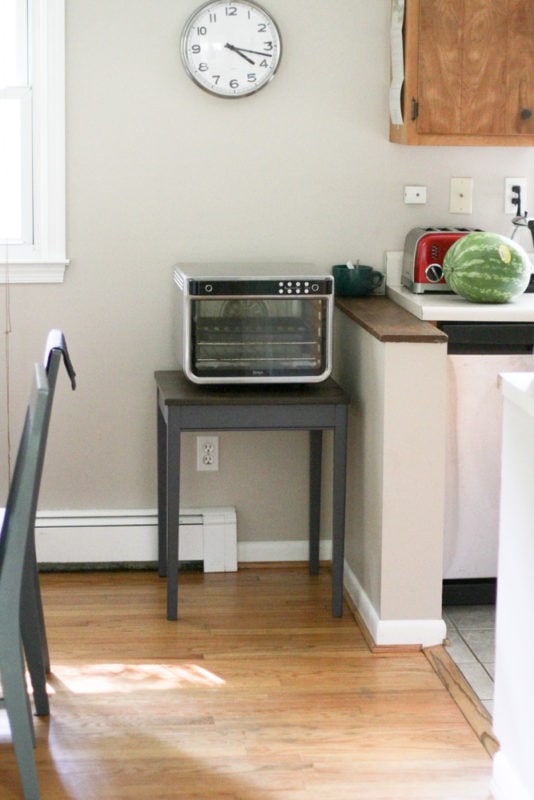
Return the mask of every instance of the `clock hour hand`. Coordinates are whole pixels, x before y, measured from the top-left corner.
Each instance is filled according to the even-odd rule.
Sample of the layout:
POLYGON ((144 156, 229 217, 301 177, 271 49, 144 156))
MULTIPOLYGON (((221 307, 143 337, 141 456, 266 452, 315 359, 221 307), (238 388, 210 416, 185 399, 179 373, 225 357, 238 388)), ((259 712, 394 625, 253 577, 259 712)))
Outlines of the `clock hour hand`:
POLYGON ((242 50, 229 43, 225 43, 224 47, 236 53, 251 64, 255 66, 255 62, 247 56, 246 56, 242 50))

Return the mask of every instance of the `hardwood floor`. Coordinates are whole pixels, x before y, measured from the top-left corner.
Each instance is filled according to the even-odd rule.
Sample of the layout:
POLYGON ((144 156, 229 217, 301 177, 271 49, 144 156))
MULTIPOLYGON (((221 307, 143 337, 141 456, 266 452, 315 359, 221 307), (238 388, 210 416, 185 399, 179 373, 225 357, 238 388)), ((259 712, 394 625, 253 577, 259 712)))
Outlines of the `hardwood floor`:
MULTIPOLYGON (((165 584, 154 572, 51 574, 42 575, 43 596, 52 661, 50 719, 36 721, 37 742, 36 755, 43 800, 151 800, 368 800, 488 800, 491 759, 422 652, 371 653, 347 607, 341 620, 330 616, 330 578, 327 571, 312 579, 303 568, 276 569, 247 569, 231 574, 184 573, 180 578, 179 622, 165 621, 165 584)), ((7 721, 0 717, 0 797, 4 800, 21 797, 7 721)))

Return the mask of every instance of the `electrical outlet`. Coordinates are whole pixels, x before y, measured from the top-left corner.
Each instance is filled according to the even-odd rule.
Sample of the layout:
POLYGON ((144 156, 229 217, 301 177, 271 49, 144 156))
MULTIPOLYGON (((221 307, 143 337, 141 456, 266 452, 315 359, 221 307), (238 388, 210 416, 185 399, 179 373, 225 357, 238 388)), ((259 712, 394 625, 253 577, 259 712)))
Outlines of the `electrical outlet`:
POLYGON ((219 447, 218 436, 196 436, 197 450, 197 471, 218 471, 219 467, 219 447))
POLYGON ((516 216, 524 214, 527 209, 527 178, 505 178, 504 210, 505 214, 516 216), (518 191, 513 188, 519 186, 519 192, 520 206, 512 201, 518 199, 518 191))

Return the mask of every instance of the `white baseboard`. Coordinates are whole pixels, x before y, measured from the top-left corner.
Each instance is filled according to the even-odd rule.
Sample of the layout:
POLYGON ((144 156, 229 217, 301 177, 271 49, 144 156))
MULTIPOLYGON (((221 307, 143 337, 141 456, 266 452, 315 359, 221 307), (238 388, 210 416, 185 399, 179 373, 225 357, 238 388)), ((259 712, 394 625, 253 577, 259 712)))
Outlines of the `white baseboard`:
POLYGON ((375 609, 349 565, 345 561, 344 570, 344 587, 358 611, 372 638, 373 642, 377 645, 419 645, 426 647, 442 644, 446 634, 446 623, 441 619, 405 620, 386 620, 380 619, 375 609))
MULTIPOLYGON (((55 565, 82 564, 87 566, 103 564, 131 564, 157 562, 157 509, 135 509, 126 510, 38 512, 36 523, 36 542, 38 563, 55 565)), ((297 562, 307 561, 309 556, 308 540, 254 541, 237 542, 237 525, 235 508, 185 509, 180 513, 180 559, 184 561, 204 561, 204 572, 236 571, 238 563, 297 562)), ((375 643, 379 645, 401 645, 418 644, 425 646, 441 644, 446 634, 446 626, 442 619, 430 620, 381 620, 349 565, 345 562, 345 587, 375 643)), ((320 560, 331 560, 331 540, 320 540, 320 560)))
MULTIPOLYGON (((309 560, 309 545, 308 540, 292 540, 288 541, 265 541, 257 542, 251 541, 238 543, 238 559, 240 563, 253 562, 263 563, 268 562, 300 562, 309 560)), ((331 560, 331 540, 320 540, 320 560, 331 560)))
MULTIPOLYGON (((39 511, 36 520, 36 544, 38 561, 42 564, 131 564, 157 561, 158 514, 156 509, 121 510, 39 511)), ((308 540, 243 542, 237 542, 237 525, 235 508, 183 509, 180 514, 179 558, 184 561, 204 561, 204 571, 234 571, 238 562, 296 562, 308 560, 308 540), (211 555, 212 566, 206 563, 205 553, 206 547, 215 553, 211 555), (217 542, 225 541, 223 556, 217 542), (206 545, 206 536, 212 544, 206 545), (221 557, 225 568, 220 567, 221 557)), ((320 559, 327 560, 331 559, 331 541, 325 540, 320 542, 320 559)))

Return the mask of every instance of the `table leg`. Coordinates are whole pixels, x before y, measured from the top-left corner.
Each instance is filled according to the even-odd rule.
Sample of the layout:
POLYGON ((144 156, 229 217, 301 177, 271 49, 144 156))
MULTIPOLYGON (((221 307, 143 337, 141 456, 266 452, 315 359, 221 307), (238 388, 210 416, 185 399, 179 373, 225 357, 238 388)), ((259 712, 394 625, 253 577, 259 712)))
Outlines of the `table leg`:
POLYGON ((322 449, 322 430, 310 430, 310 456, 309 509, 309 571, 311 575, 317 575, 319 571, 320 527, 321 491, 322 449))
POLYGON ((334 430, 333 465, 333 516, 332 539, 332 616, 341 618, 343 609, 343 586, 345 515, 347 431, 347 408, 339 405, 336 412, 337 418, 337 424, 334 430))
POLYGON ((180 436, 179 411, 175 409, 169 408, 168 413, 166 450, 167 454, 166 473, 166 514, 167 528, 166 532, 167 550, 167 619, 176 621, 178 610, 178 563, 179 541, 180 475, 180 436))
POLYGON ((157 417, 157 486, 158 508, 158 573, 160 577, 165 577, 167 573, 167 503, 166 486, 167 436, 167 428, 163 414, 159 405, 159 391, 158 394, 157 417))

